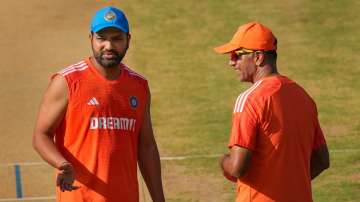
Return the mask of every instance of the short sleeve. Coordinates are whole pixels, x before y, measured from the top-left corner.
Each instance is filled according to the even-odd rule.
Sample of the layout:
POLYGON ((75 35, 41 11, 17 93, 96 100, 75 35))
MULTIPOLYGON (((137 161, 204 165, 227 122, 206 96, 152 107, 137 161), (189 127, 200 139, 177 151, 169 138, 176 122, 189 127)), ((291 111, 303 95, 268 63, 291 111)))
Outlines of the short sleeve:
POLYGON ((316 119, 315 131, 313 143, 312 150, 316 150, 317 149, 322 145, 326 144, 326 142, 324 136, 324 135, 320 126, 318 119, 316 119))
POLYGON ((241 107, 241 111, 236 109, 236 103, 232 119, 232 125, 229 143, 230 148, 235 145, 246 148, 251 150, 255 150, 257 132, 258 124, 257 117, 255 109, 252 104, 251 101, 247 100, 241 107))

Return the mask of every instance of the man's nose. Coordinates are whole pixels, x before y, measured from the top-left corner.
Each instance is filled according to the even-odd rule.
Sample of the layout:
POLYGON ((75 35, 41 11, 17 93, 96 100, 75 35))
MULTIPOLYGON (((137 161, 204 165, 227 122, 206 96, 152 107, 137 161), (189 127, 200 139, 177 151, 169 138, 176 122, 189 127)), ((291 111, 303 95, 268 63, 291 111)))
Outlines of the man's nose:
POLYGON ((110 40, 106 40, 105 42, 104 40, 104 49, 107 50, 112 50, 113 49, 113 45, 111 41, 110 40))
POLYGON ((232 60, 229 61, 229 66, 235 67, 234 66, 236 65, 236 61, 232 60))

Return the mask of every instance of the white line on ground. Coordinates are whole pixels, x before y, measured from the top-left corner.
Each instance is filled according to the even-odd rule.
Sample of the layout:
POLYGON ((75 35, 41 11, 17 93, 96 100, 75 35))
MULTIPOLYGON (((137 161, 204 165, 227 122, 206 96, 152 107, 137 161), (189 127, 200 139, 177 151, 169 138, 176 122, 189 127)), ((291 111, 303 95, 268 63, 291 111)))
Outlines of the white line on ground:
MULTIPOLYGON (((163 161, 176 160, 182 160, 198 158, 215 158, 221 156, 221 154, 210 154, 208 155, 195 155, 181 156, 165 157, 161 157, 162 162, 163 161)), ((9 167, 17 165, 24 166, 44 165, 48 165, 47 164, 46 162, 16 162, 14 163, 10 163, 0 164, 0 167, 9 167)), ((330 153, 351 153, 360 152, 360 149, 334 149, 330 150, 330 153)))
POLYGON ((183 156, 167 157, 163 157, 159 158, 163 161, 172 160, 183 160, 187 159, 200 158, 211 158, 218 157, 221 155, 219 154, 211 154, 209 155, 195 155, 183 156))
POLYGON ((328 151, 331 153, 351 153, 360 152, 360 149, 333 149, 328 151))
POLYGON ((17 201, 33 201, 48 200, 54 200, 55 198, 55 196, 44 196, 42 197, 31 197, 15 198, 6 198, 0 199, 0 202, 4 202, 17 201))
MULTIPOLYGON (((0 202, 22 201, 32 201, 51 200, 55 200, 55 196, 43 196, 39 197, 33 197, 13 198, 0 198, 0 202)), ((182 160, 198 158, 215 158, 220 156, 220 154, 212 154, 208 155, 195 155, 181 156, 165 157, 161 157, 162 162, 163 161, 174 160, 182 160)), ((44 162, 18 162, 16 163, 12 163, 0 164, 0 167, 8 167, 17 165, 24 166, 44 165, 48 164, 44 162)), ((349 153, 360 152, 360 149, 334 149, 330 150, 330 153, 349 153)))

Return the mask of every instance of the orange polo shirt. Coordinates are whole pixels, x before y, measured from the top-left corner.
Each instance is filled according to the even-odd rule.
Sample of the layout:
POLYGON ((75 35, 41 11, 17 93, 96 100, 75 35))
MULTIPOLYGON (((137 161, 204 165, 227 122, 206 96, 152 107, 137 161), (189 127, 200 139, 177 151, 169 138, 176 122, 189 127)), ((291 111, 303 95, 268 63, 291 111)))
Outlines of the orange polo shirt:
POLYGON ((315 104, 311 97, 297 84, 286 77, 282 76, 269 76, 257 82, 237 98, 233 112, 232 127, 229 145, 230 148, 235 145, 249 149, 253 152, 250 166, 245 176, 239 179, 237 189, 238 194, 236 202, 270 202, 274 201, 279 202, 307 202, 312 201, 310 163, 312 151, 325 143, 325 141, 317 116, 317 109, 315 104))
POLYGON ((139 134, 149 93, 147 80, 124 65, 120 63, 121 73, 117 80, 106 80, 91 63, 89 58, 68 67, 57 73, 65 78, 68 86, 68 95, 69 99, 66 113, 56 132, 55 138, 57 147, 67 160, 73 164, 76 173, 74 186, 80 186, 79 190, 62 192, 57 187, 57 202, 119 202, 135 202, 139 200, 137 174, 137 154, 139 134))

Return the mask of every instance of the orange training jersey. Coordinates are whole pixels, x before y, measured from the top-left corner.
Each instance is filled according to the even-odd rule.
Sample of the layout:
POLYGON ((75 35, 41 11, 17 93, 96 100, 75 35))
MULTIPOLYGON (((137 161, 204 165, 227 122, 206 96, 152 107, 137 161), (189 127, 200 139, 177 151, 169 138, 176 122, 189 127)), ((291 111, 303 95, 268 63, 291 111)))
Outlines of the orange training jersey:
POLYGON ((246 148, 252 151, 252 155, 250 167, 244 177, 238 179, 237 198, 236 202, 268 202, 272 201, 281 202, 308 202, 312 200, 310 166, 311 152, 326 142, 318 122, 316 105, 312 99, 299 85, 285 77, 280 75, 267 77, 257 82, 237 98, 234 109, 231 134, 229 147, 236 145, 246 148))
POLYGON ((91 63, 89 58, 76 64, 70 66, 57 73, 65 78, 68 86, 68 104, 66 113, 56 132, 55 138, 57 147, 67 160, 73 164, 76 174, 74 186, 80 186, 79 190, 62 192, 57 187, 57 201, 66 202, 138 202, 137 161, 138 138, 145 111, 145 106, 148 101, 149 92, 147 80, 124 65, 120 63, 121 73, 117 80, 106 80, 91 63))

